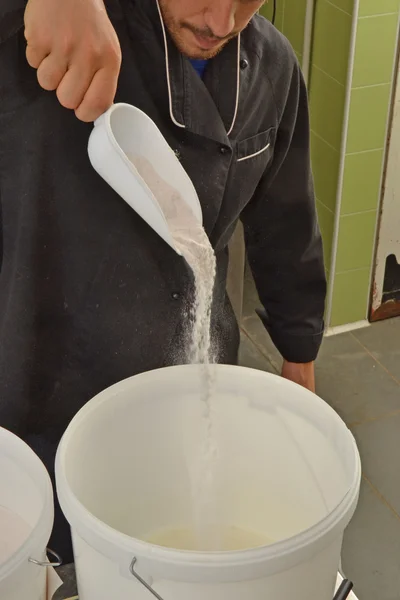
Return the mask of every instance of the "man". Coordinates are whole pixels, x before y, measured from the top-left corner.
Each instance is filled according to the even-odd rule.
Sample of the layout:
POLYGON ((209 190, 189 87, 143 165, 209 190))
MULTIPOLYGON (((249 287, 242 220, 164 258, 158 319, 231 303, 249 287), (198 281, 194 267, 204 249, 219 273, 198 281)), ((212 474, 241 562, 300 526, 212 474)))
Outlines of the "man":
MULTIPOLYGON (((51 469, 55 448, 69 420, 89 398, 113 383, 136 373, 173 363, 178 355, 184 330, 183 308, 192 291, 192 279, 186 264, 96 175, 88 161, 86 147, 92 121, 116 99, 139 107, 154 120, 190 175, 201 201, 205 227, 216 252, 218 267, 213 313, 213 335, 219 342, 220 362, 236 363, 239 340, 238 327, 226 294, 227 246, 239 217, 244 223, 248 256, 265 311, 261 317, 285 360, 282 375, 314 390, 313 364, 322 338, 325 285, 321 241, 316 218, 309 161, 309 131, 306 90, 290 44, 265 20, 256 14, 262 3, 257 0, 152 0, 108 0, 108 16, 99 0, 30 0, 26 15, 26 48, 23 23, 24 0, 4 0, 0 15, 0 193, 2 213, 3 262, 0 280, 0 423, 26 439, 51 469)), ((52 545, 70 557, 59 536, 52 545)))

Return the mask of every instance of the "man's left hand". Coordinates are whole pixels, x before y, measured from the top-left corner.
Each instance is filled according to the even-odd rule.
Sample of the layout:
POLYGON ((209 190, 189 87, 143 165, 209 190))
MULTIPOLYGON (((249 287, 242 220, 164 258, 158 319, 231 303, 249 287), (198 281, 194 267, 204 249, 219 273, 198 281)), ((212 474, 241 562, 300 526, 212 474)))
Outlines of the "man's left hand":
POLYGON ((294 382, 306 388, 315 393, 315 377, 314 362, 297 364, 284 361, 282 371, 282 377, 289 380, 294 382))

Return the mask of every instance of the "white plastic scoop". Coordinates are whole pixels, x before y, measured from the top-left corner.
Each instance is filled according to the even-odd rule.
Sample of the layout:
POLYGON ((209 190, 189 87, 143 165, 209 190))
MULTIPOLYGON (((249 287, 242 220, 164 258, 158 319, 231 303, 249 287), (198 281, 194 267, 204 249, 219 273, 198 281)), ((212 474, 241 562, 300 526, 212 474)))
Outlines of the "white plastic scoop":
POLYGON ((129 157, 140 156, 148 160, 162 179, 177 190, 190 207, 197 219, 202 223, 202 210, 196 191, 189 177, 156 125, 145 113, 131 105, 120 103, 115 104, 94 123, 94 128, 89 138, 88 149, 89 158, 94 169, 177 253, 181 254, 175 245, 165 217, 156 198, 140 175, 129 157))

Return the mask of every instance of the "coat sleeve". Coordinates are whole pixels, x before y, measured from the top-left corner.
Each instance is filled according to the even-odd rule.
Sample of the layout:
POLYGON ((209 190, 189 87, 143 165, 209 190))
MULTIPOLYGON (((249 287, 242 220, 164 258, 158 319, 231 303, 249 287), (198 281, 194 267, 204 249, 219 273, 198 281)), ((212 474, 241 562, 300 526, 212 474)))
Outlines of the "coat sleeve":
POLYGON ((277 348, 287 361, 298 363, 312 362, 316 357, 322 340, 324 326, 323 319, 326 290, 326 281, 323 258, 322 242, 317 219, 310 162, 308 101, 305 85, 297 61, 293 70, 284 108, 279 117, 273 158, 259 185, 253 198, 242 214, 248 258, 261 302, 265 310, 258 312, 277 348))

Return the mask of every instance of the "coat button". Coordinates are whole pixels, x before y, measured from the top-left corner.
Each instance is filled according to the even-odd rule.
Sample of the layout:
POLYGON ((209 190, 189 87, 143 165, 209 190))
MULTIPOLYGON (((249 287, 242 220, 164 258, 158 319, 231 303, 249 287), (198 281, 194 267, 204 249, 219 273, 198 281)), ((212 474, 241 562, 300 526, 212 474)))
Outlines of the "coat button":
POLYGON ((227 154, 229 152, 229 148, 227 146, 221 145, 219 148, 220 153, 223 154, 227 154))
POLYGON ((173 292, 171 295, 174 300, 176 300, 180 299, 181 296, 180 293, 176 292, 173 292))
POLYGON ((249 66, 249 63, 247 59, 241 59, 240 62, 240 67, 243 71, 244 70, 249 66))

